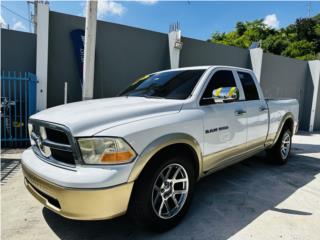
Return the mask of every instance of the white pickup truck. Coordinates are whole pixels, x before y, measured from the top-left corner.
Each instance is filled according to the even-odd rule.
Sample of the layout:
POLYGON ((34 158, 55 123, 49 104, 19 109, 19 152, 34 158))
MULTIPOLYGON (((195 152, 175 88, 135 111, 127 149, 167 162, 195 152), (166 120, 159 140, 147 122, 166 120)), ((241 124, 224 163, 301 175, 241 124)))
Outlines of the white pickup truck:
POLYGON ((272 161, 281 165, 287 161, 290 151, 292 135, 297 131, 299 106, 297 100, 266 100, 252 71, 240 68, 223 66, 202 66, 176 69, 158 72, 147 75, 135 81, 117 97, 78 102, 55 107, 40 112, 30 117, 29 128, 31 147, 24 152, 22 158, 22 166, 25 178, 25 185, 32 195, 49 209, 67 218, 85 220, 110 219, 128 212, 136 222, 155 230, 165 230, 177 224, 187 212, 197 180, 213 172, 265 150, 272 161))

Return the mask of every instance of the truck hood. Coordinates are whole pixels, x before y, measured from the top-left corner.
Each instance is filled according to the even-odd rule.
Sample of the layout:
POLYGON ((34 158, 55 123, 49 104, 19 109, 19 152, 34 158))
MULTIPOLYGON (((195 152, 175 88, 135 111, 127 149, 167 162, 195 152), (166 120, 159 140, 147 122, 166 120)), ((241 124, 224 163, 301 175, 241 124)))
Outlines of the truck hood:
POLYGON ((32 116, 31 119, 49 122, 63 125, 69 128, 74 136, 92 136, 103 130, 120 125, 135 121, 166 114, 171 114, 179 112, 184 101, 179 100, 159 99, 139 97, 116 97, 114 98, 98 99, 78 102, 62 105, 44 110, 32 116))

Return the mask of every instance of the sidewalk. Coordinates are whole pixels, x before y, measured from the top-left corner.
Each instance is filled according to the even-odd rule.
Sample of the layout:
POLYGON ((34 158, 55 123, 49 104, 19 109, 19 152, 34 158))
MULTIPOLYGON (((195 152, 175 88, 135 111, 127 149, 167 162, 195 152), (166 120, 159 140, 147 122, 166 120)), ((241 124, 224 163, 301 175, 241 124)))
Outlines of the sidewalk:
POLYGON ((7 148, 9 149, 1 149, 1 159, 18 159, 18 161, 21 157, 22 152, 26 149, 22 148, 17 148, 11 149, 7 148))

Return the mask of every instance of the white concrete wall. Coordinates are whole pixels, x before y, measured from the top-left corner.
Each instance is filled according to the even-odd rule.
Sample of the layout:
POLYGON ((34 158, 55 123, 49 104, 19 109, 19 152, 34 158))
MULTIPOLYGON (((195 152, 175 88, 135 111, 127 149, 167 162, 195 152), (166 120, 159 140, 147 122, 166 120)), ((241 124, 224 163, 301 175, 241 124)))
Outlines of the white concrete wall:
POLYGON ((260 82, 261 74, 262 63, 263 57, 263 50, 260 48, 256 48, 254 49, 250 49, 250 56, 252 67, 252 69, 255 74, 258 81, 260 82))
POLYGON ((177 43, 181 42, 181 31, 179 30, 175 30, 170 32, 169 31, 168 37, 169 43, 169 47, 170 59, 171 69, 180 67, 179 66, 180 56, 180 49, 176 47, 176 43, 179 42, 177 43))
POLYGON ((315 115, 320 115, 320 112, 316 112, 317 107, 317 102, 319 95, 319 91, 320 71, 320 61, 318 60, 314 60, 316 61, 309 61, 308 63, 310 71, 312 81, 313 85, 313 93, 311 110, 309 128, 309 132, 313 132, 315 125, 319 125, 320 124, 315 122, 317 118, 317 122, 320 117, 315 115))
POLYGON ((36 110, 40 111, 47 108, 47 90, 48 68, 48 55, 49 33, 49 8, 48 4, 42 3, 38 3, 37 27, 37 41, 36 64, 36 73, 38 82, 37 87, 37 99, 36 101, 37 105, 36 110))
POLYGON ((97 1, 93 0, 87 1, 86 21, 85 32, 84 55, 83 78, 83 89, 82 96, 83 100, 93 99, 94 85, 94 80, 95 58, 96 39, 97 13, 97 9, 98 5, 97 1))

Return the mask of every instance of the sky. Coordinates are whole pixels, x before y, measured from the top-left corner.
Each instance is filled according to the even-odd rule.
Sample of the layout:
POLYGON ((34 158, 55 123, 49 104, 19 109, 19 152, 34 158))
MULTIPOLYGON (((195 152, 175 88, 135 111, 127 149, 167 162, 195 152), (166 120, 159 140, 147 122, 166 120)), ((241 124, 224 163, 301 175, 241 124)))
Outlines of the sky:
MULTIPOLYGON (((269 27, 276 28, 285 27, 293 22, 298 18, 308 17, 310 8, 310 16, 320 13, 320 1, 301 1, 289 2, 267 1, 269 2, 255 1, 246 2, 238 1, 234 2, 200 1, 163 1, 153 0, 131 1, 108 1, 98 0, 98 18, 97 19, 165 33, 168 32, 170 24, 179 21, 181 27, 182 35, 188 37, 203 40, 209 39, 214 32, 227 32, 232 31, 238 21, 251 21, 257 19, 264 19, 264 21, 269 27)), ((0 22, 4 26, 8 26, 12 29, 23 31, 30 31, 30 25, 28 9, 28 4, 24 1, 5 1, 1 0, 1 5, 0 22)), ((86 3, 83 1, 49 1, 49 6, 50 10, 79 16, 84 16, 86 3)))

